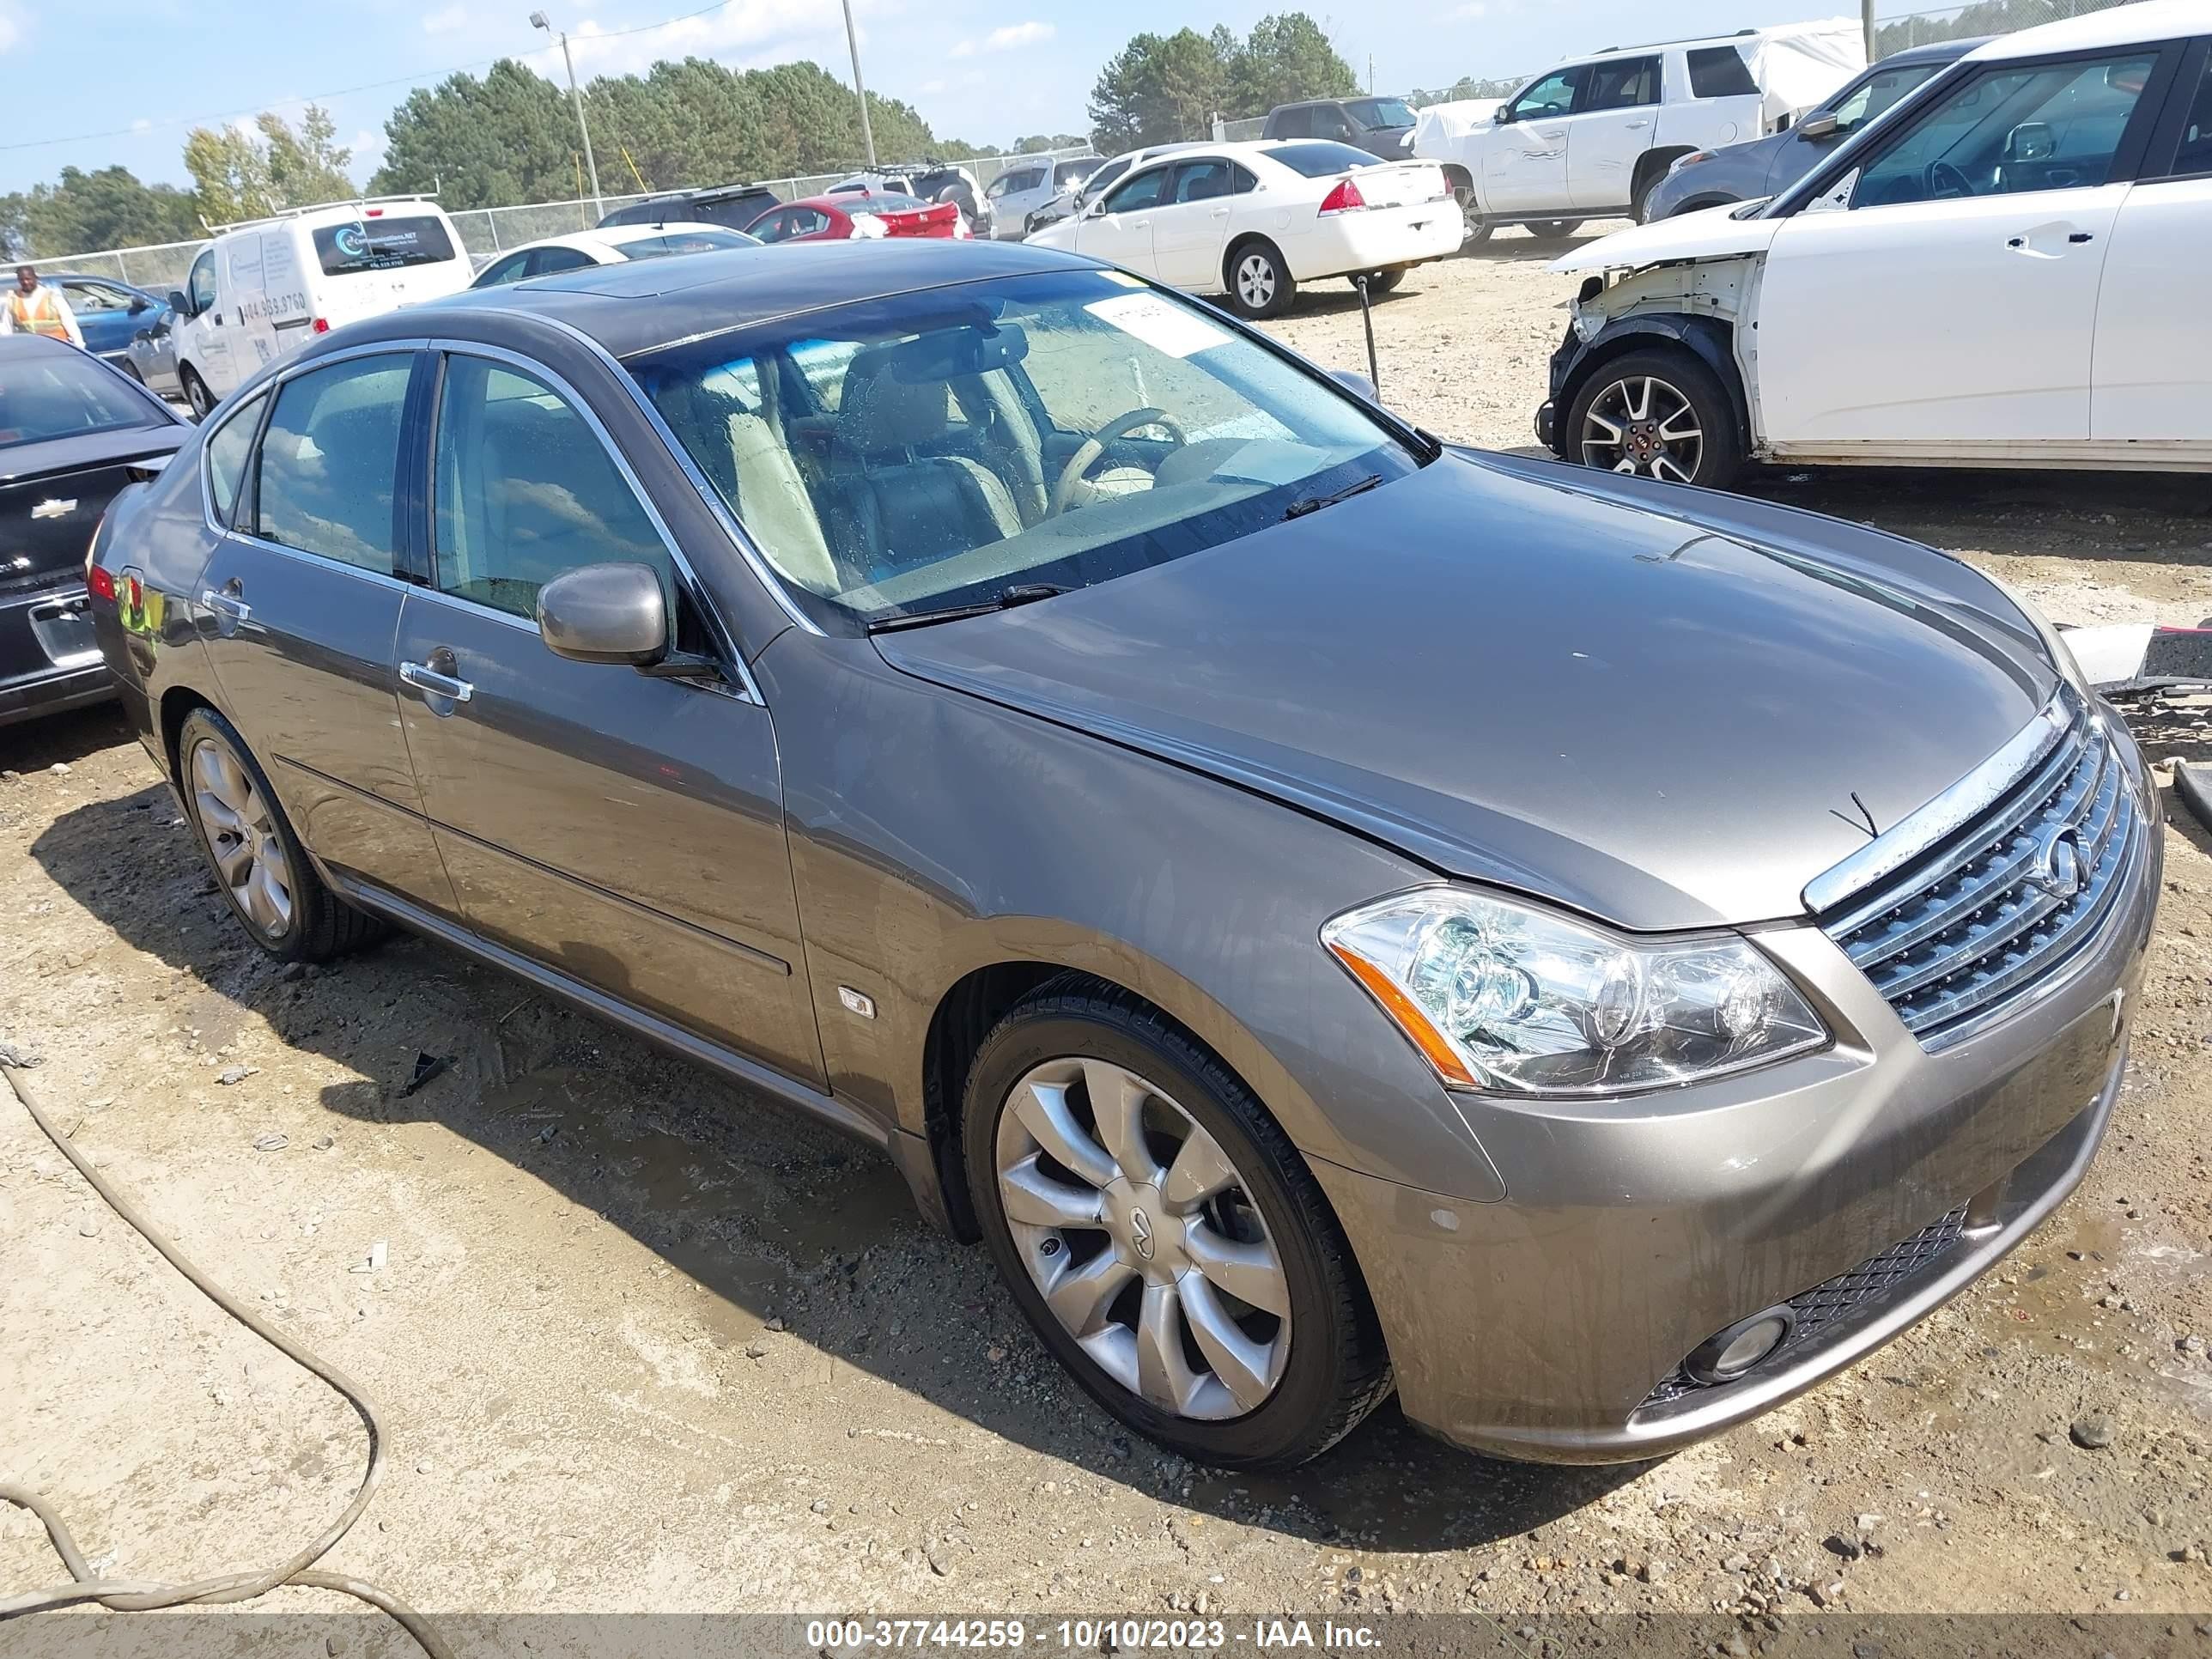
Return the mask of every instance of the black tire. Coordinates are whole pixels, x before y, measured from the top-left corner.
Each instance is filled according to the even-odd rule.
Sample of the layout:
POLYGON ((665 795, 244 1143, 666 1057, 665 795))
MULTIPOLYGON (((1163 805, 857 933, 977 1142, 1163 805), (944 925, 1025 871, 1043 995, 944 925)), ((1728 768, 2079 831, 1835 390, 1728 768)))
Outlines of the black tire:
MULTIPOLYGON (((1376 298, 1391 293, 1401 286, 1407 274, 1404 266, 1364 273, 1368 293, 1370 298, 1376 298)), ((1359 284, 1360 276, 1356 274, 1346 279, 1357 291, 1359 284)))
POLYGON ((1289 308, 1297 287, 1280 252, 1271 242, 1255 237, 1232 246, 1224 264, 1228 306, 1239 315, 1255 320, 1278 317, 1289 308), (1263 274, 1249 268, 1256 265, 1265 267, 1263 274))
POLYGON ((216 711, 202 706, 188 715, 179 734, 179 790, 216 884, 247 935, 272 957, 287 962, 322 963, 376 942, 390 930, 386 923, 348 904, 330 891, 315 871, 257 759, 234 726, 216 711), (208 744, 220 744, 234 759, 263 802, 270 828, 283 852, 289 890, 290 918, 281 932, 274 932, 257 922, 225 877, 194 783, 195 756, 208 744))
POLYGON ((1688 472, 1680 479, 1656 464, 1638 464, 1638 475, 1706 488, 1724 489, 1735 481, 1746 460, 1746 447, 1731 398, 1707 365, 1685 347, 1660 347, 1632 351, 1606 362, 1592 372, 1576 392, 1559 434, 1559 453, 1567 461, 1617 471, 1609 444, 1585 449, 1586 438, 1603 438, 1602 430, 1589 428, 1590 411, 1607 403, 1611 390, 1620 386, 1632 408, 1636 401, 1633 382, 1646 380, 1671 392, 1693 412, 1700 441, 1694 462, 1686 465, 1683 453, 1670 449, 1674 466, 1688 472))
POLYGON ((187 364, 179 368, 179 377, 185 400, 191 408, 195 422, 204 421, 214 408, 216 400, 203 380, 195 369, 187 364))
POLYGON ((134 362, 126 356, 120 362, 118 366, 123 373, 143 387, 145 384, 143 375, 134 362))
POLYGON ((1562 240, 1572 235, 1582 223, 1582 220, 1549 220, 1528 222, 1525 228, 1534 239, 1547 242, 1562 240))
POLYGON ((1310 1460, 1352 1431, 1393 1389, 1392 1374, 1376 1317, 1347 1243, 1320 1188, 1281 1127, 1213 1054, 1141 998, 1087 975, 1071 973, 1051 981, 1013 1008, 987 1036, 969 1073, 963 1111, 964 1164, 987 1243, 1012 1295, 1045 1344, 1104 1409, 1135 1431, 1198 1462, 1229 1469, 1285 1471, 1310 1460), (1201 1421, 1156 1407, 1108 1374, 1052 1314, 1019 1255, 1002 1202, 994 1162, 999 1125, 1014 1087, 1036 1066, 1073 1056, 1106 1060, 1153 1081, 1218 1143, 1279 1250, 1288 1289, 1291 1336, 1280 1380, 1261 1405, 1241 1416, 1201 1421))
POLYGON ((1462 215, 1466 233, 1461 246, 1462 253, 1488 241, 1496 228, 1482 217, 1470 186, 1458 185, 1454 187, 1454 198, 1462 215))

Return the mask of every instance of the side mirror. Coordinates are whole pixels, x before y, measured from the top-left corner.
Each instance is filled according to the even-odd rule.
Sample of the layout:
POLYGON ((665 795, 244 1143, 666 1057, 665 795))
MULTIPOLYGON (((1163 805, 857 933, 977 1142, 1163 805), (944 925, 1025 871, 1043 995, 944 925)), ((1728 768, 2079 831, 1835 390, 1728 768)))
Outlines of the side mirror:
POLYGON ((1509 124, 1514 118, 1509 106, 1501 105, 1493 112, 1492 118, 1493 124, 1499 125, 1509 124))
POLYGON ((170 290, 167 302, 172 310, 178 315, 189 318, 193 314, 188 295, 182 289, 170 290))
POLYGON ((1331 378, 1346 389, 1362 399, 1371 404, 1378 402, 1377 388, 1367 377, 1353 371, 1341 369, 1330 371, 1331 378))
POLYGON ((541 638, 555 654, 580 662, 647 667, 666 657, 670 647, 668 605, 659 576, 649 566, 633 562, 604 562, 571 570, 544 584, 538 592, 536 614, 541 638))
POLYGON ((133 295, 128 305, 128 313, 132 315, 137 315, 148 309, 151 302, 145 296, 133 295))
POLYGON ((1831 112, 1822 110, 1809 114, 1798 123, 1796 130, 1801 137, 1815 140, 1825 139, 1834 136, 1838 131, 1838 118, 1831 112))

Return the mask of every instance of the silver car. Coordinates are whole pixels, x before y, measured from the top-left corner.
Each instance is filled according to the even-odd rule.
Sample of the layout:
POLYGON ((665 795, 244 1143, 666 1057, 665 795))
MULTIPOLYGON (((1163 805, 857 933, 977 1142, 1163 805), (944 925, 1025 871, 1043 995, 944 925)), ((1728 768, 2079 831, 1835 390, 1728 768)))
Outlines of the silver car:
POLYGON ((249 380, 155 482, 119 495, 93 549, 93 623, 128 711, 249 937, 287 961, 331 957, 398 924, 447 942, 884 1150, 927 1217, 988 1247, 1040 1338, 1109 1413, 1180 1453, 1232 1468, 1291 1466, 1338 1440, 1395 1389, 1413 1421, 1482 1450, 1554 1461, 1647 1458, 1761 1412, 1871 1351, 1996 1261, 2079 1181, 2112 1111, 2160 874, 2160 809, 2135 746, 2035 615, 1966 565, 1882 533, 1765 504, 1446 446, 1221 313, 1093 262, 1030 246, 920 241, 750 249, 568 272, 340 329, 249 380))

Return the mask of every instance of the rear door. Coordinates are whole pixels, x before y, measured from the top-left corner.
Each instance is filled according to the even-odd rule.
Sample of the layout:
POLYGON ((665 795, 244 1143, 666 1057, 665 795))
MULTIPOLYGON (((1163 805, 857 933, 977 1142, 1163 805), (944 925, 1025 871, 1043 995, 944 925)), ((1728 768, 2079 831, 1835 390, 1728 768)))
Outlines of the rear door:
POLYGON ((629 667, 574 663, 549 651, 532 621, 538 588, 565 571, 602 561, 643 563, 660 575, 683 646, 726 650, 702 597, 634 478, 579 397, 540 367, 457 347, 446 362, 430 466, 432 582, 407 594, 398 625, 401 718, 429 817, 469 927, 489 941, 678 1026, 818 1085, 824 1080, 812 1008, 804 984, 774 731, 767 709, 739 686, 653 678, 629 667))
POLYGON ((1993 64, 1957 80, 1864 163, 1843 210, 1801 210, 1781 225, 1768 252, 1758 298, 1758 395, 1764 427, 1773 442, 1808 446, 1892 443, 1945 449, 1964 445, 2087 442, 2090 434, 2091 362, 2100 287, 2117 215, 2146 136, 2145 88, 2160 72, 2160 49, 2136 46, 2028 62, 1993 64))
POLYGON ((1495 213, 1559 209, 1568 203, 1570 125, 1577 94, 1589 66, 1571 65, 1551 72, 1528 87, 1501 112, 1502 118, 1482 138, 1480 195, 1483 210, 1495 213))
POLYGON ((424 353, 383 346, 313 365, 226 415, 205 444, 208 508, 223 534, 193 596, 195 616, 228 712, 264 765, 296 830, 319 859, 344 878, 408 897, 440 914, 453 908, 400 731, 392 648, 405 591, 401 434, 414 416, 424 353))
POLYGON ((2185 64, 2153 149, 2151 170, 2129 190, 2113 223, 2098 303, 2091 414, 2092 439, 2119 444, 2180 441, 2212 448, 2212 332, 2203 321, 2204 296, 2212 266, 2212 49, 2200 40, 2185 64))
POLYGON ((1625 209, 1631 204, 1636 164, 1654 142, 1661 95, 1661 57, 1656 56, 1608 59, 1589 65, 1577 92, 1573 114, 1568 121, 1568 199, 1573 207, 1588 210, 1625 209))

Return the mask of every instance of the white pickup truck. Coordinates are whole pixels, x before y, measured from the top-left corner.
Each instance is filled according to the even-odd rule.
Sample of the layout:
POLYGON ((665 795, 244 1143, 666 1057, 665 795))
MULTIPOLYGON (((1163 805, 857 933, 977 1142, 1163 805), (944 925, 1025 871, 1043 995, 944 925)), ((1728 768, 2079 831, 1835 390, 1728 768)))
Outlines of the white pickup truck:
POLYGON ((1644 194, 1680 155, 1761 137, 1799 118, 1865 65, 1863 33, 1856 20, 1840 18, 1704 40, 1613 49, 1562 64, 1531 80, 1485 118, 1424 120, 1416 130, 1414 155, 1443 164, 1466 215, 1470 241, 1479 241, 1500 225, 1523 224, 1541 239, 1564 238, 1586 219, 1637 216, 1644 194))

